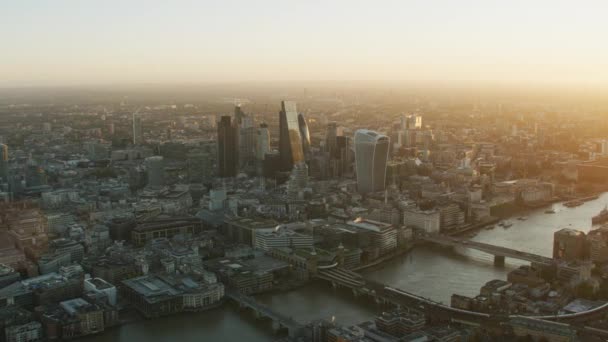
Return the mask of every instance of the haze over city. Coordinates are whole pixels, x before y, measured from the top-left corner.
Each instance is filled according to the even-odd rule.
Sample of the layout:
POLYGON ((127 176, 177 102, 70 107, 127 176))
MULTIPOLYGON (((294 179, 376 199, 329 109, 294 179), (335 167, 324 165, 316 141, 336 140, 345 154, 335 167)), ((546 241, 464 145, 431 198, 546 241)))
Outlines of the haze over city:
POLYGON ((608 7, 606 1, 489 1, 475 0, 453 1, 237 1, 93 1, 8 1, 1 5, 0 36, 3 46, 0 58, 0 87, 49 85, 234 82, 356 80, 493 82, 522 85, 605 86, 608 82, 608 46, 603 43, 608 27, 605 17, 608 7))

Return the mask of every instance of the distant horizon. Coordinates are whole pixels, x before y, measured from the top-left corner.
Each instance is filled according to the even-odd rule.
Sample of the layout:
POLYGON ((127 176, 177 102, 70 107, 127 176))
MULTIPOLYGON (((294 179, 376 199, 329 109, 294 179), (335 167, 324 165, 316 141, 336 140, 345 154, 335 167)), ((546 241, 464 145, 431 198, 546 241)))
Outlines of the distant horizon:
POLYGON ((3 43, 3 52, 0 56, 0 87, 20 87, 109 84, 176 83, 323 80, 345 80, 447 82, 459 81, 569 87, 608 87, 608 47, 603 43, 608 26, 603 14, 608 13, 608 3, 601 1, 576 2, 563 0, 513 1, 507 2, 475 0, 449 1, 362 1, 300 2, 227 0, 222 2, 180 0, 168 3, 151 3, 143 0, 92 2, 61 0, 16 1, 2 6, 3 19, 0 23, 0 39, 3 43))

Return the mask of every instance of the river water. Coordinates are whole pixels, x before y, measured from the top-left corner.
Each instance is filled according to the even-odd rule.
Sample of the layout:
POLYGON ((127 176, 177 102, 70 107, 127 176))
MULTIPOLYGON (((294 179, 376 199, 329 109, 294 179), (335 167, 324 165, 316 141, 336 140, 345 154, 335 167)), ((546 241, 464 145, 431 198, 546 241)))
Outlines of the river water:
MULTIPOLYGON (((525 262, 506 258, 505 267, 496 267, 493 263, 493 256, 463 248, 449 249, 440 247, 424 246, 415 249, 409 253, 377 268, 363 272, 366 277, 449 304, 452 293, 473 296, 478 294, 481 286, 491 279, 506 279, 507 273, 525 262)), ((86 341, 136 341, 157 342, 178 339, 184 342, 205 340, 210 341, 271 341, 275 338, 270 323, 263 321, 256 321, 250 313, 242 312, 229 304, 224 307, 197 314, 187 314, 130 324, 110 330, 102 335, 86 338, 86 341)), ((562 228, 572 228, 588 232, 592 227, 590 219, 608 204, 608 192, 596 199, 575 208, 568 208, 560 204, 553 204, 556 214, 544 214, 545 208, 532 210, 518 215, 527 216, 527 220, 521 221, 514 217, 508 220, 514 225, 507 229, 496 227, 490 230, 482 230, 470 239, 551 257, 554 232, 562 228)), ((346 291, 335 291, 327 284, 315 283, 298 290, 276 294, 267 294, 255 297, 261 302, 284 314, 288 315, 302 322, 323 318, 332 319, 343 324, 355 324, 372 318, 380 310, 373 303, 356 299, 346 291)))

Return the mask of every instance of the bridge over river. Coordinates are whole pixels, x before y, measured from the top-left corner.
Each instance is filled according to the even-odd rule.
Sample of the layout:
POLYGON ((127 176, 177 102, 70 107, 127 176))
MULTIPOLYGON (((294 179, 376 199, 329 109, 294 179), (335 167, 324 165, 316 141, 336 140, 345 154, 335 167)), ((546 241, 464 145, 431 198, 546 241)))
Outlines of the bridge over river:
POLYGON ((577 330, 604 338, 608 338, 608 331, 595 329, 583 325, 589 321, 603 318, 608 312, 608 302, 600 306, 590 310, 578 313, 559 315, 527 316, 485 313, 455 308, 415 294, 404 290, 399 289, 365 278, 357 273, 336 267, 336 268, 317 271, 316 278, 330 282, 335 287, 343 287, 351 289, 355 296, 371 296, 377 303, 381 303, 413 308, 425 313, 427 317, 477 326, 492 327, 500 328, 503 323, 522 318, 533 320, 539 324, 554 322, 559 323, 569 324, 577 330))
POLYGON ((549 266, 554 264, 554 259, 531 253, 520 251, 513 249, 475 241, 463 239, 456 237, 441 235, 425 235, 420 237, 420 240, 445 246, 455 246, 473 249, 494 255, 494 263, 497 265, 503 265, 504 263, 505 257, 522 260, 542 265, 549 266))

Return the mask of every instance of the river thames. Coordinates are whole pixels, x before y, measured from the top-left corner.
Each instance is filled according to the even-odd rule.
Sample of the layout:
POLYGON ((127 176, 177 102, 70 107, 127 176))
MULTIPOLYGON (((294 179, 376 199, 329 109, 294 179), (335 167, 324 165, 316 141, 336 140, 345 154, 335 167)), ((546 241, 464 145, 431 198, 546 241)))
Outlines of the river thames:
MULTIPOLYGON (((493 256, 462 248, 451 249, 429 246, 422 246, 377 268, 363 272, 364 276, 380 282, 449 304, 451 295, 455 293, 470 296, 478 294, 481 286, 491 279, 505 279, 509 271, 525 263, 517 260, 507 259, 504 267, 493 266, 493 256)), ((270 341, 275 338, 270 323, 256 320, 248 311, 240 312, 233 305, 225 305, 220 308, 197 314, 185 314, 153 320, 141 321, 119 327, 85 340, 102 342, 117 341, 136 341, 157 342, 178 339, 183 342, 207 340, 212 341, 270 341)), ((470 239, 551 257, 554 232, 562 228, 572 228, 587 232, 592 228, 591 218, 608 204, 608 193, 604 193, 597 199, 569 209, 561 204, 553 204, 556 214, 544 214, 545 208, 532 210, 508 219, 513 225, 506 229, 498 226, 489 230, 481 230, 470 239), (518 216, 527 216, 527 220, 517 220, 518 216)), ((283 293, 262 295, 255 297, 261 302, 284 314, 303 322, 322 318, 333 319, 342 324, 355 324, 372 318, 380 310, 373 303, 355 298, 346 291, 334 291, 329 284, 313 283, 301 289, 283 293)))

